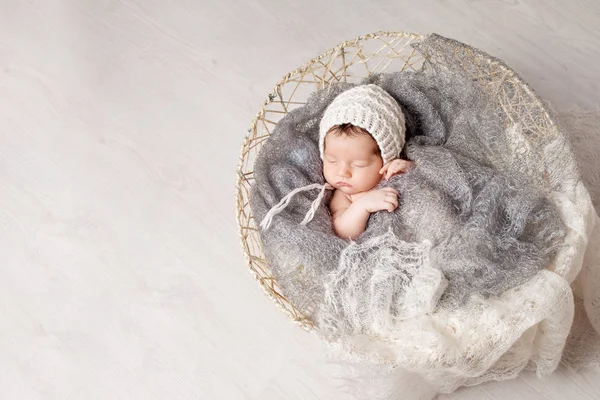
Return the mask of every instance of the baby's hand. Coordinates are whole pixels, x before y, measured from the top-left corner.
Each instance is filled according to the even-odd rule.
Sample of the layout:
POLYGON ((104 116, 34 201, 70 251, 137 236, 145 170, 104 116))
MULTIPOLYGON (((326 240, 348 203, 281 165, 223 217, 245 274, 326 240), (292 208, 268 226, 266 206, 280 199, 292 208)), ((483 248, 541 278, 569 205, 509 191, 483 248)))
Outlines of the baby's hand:
POLYGON ((372 213, 383 210, 390 212, 394 211, 398 206, 398 198, 399 194, 396 189, 390 187, 372 190, 362 196, 359 200, 365 208, 367 212, 372 213))
POLYGON ((414 165, 414 163, 410 161, 399 159, 395 159, 388 162, 380 169, 379 174, 385 174, 385 179, 389 181, 389 178, 398 173, 401 173, 405 171, 410 167, 414 165))

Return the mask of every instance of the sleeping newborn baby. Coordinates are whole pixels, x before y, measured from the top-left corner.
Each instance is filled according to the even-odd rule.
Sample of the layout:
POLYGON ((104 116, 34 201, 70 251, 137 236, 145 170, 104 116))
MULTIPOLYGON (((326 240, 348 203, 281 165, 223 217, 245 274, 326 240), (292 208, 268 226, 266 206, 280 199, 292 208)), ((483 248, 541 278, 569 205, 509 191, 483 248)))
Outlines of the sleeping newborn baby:
POLYGON ((320 188, 321 192, 314 201, 301 224, 305 225, 312 219, 323 198, 325 189, 334 189, 330 207, 334 232, 343 239, 355 239, 365 230, 370 214, 380 211, 393 212, 398 206, 398 193, 393 187, 375 189, 383 178, 387 179, 408 169, 414 163, 399 159, 405 140, 405 122, 404 115, 397 101, 377 84, 358 85, 338 95, 325 110, 319 126, 319 147, 323 165, 323 173, 326 184, 313 184, 295 189, 289 193, 276 205, 271 208, 260 224, 263 229, 268 229, 274 217, 286 208, 294 195, 300 192, 320 188))
POLYGON ((408 169, 414 163, 398 158, 405 142, 405 124, 403 112, 395 99, 377 85, 370 84, 355 87, 338 95, 327 108, 321 121, 319 143, 323 165, 323 173, 326 181, 334 190, 330 206, 334 231, 339 237, 354 239, 364 231, 371 213, 382 211, 393 212, 398 206, 398 192, 392 187, 374 189, 383 180, 408 169))

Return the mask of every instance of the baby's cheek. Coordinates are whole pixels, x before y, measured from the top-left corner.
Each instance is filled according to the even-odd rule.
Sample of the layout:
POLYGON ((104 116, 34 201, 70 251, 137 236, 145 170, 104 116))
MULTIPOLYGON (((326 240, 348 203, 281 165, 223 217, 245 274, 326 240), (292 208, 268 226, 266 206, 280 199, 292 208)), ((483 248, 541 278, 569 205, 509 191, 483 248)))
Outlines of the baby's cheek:
POLYGON ((370 177, 371 175, 371 180, 377 182, 377 183, 382 179, 383 175, 379 173, 379 169, 371 171, 370 177))
POLYGON ((362 190, 369 190, 376 186, 379 182, 381 176, 377 173, 373 173, 373 171, 369 171, 362 174, 358 177, 357 178, 358 182, 356 182, 360 184, 362 190))
POLYGON ((326 182, 330 183, 331 175, 329 171, 325 168, 323 170, 323 175, 325 179, 326 182))

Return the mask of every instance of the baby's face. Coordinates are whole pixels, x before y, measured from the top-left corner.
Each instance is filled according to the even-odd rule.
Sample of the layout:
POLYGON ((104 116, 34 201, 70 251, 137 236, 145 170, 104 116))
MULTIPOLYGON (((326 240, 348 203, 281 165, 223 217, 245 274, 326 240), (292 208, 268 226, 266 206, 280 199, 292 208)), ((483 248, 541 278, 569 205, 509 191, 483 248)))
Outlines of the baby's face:
POLYGON ((370 135, 362 135, 350 137, 345 135, 339 135, 328 133, 325 138, 323 158, 323 171, 325 179, 329 184, 347 194, 354 194, 370 190, 381 181, 382 176, 379 172, 383 165, 383 160, 378 153, 378 145, 370 135))

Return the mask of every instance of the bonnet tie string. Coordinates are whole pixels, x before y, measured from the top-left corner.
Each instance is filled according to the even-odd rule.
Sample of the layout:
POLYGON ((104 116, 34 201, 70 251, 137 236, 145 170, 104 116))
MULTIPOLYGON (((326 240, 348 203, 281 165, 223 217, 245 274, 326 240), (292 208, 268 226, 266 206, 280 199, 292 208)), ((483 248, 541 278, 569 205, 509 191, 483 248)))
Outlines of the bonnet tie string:
POLYGON ((327 183, 321 184, 316 183, 295 189, 289 193, 277 204, 271 208, 265 216, 260 224, 260 227, 266 230, 270 227, 274 216, 283 211, 289 204, 293 196, 298 193, 315 189, 320 189, 319 195, 317 197, 312 203, 304 218, 300 224, 305 225, 313 219, 316 211, 318 208, 324 196, 325 190, 330 190, 334 188, 327 183))

